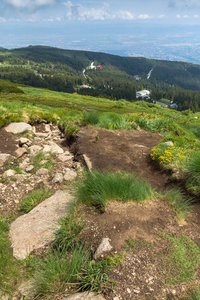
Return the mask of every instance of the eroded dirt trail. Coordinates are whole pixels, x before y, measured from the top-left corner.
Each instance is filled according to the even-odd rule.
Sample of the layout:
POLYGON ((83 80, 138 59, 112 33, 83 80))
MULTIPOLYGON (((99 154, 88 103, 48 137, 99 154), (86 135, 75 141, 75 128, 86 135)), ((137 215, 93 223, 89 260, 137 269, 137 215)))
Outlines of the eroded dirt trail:
POLYGON ((159 191, 163 191, 167 188, 168 182, 168 175, 165 173, 155 168, 154 164, 151 164, 149 156, 153 147, 156 146, 163 137, 157 133, 153 133, 141 130, 142 131, 131 130, 133 131, 120 130, 116 131, 112 131, 100 128, 90 128, 84 127, 78 134, 76 141, 72 146, 71 149, 79 160, 83 154, 86 154, 91 160, 93 168, 102 171, 118 170, 122 171, 135 172, 141 175, 144 179, 148 179, 153 187, 159 191))

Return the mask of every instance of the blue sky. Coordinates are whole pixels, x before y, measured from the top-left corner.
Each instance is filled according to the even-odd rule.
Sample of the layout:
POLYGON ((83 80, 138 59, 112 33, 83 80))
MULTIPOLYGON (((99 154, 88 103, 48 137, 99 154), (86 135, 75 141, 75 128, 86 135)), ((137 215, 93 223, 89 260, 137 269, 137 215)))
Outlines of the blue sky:
POLYGON ((157 33, 157 40, 162 37, 162 31, 167 36, 167 28, 171 25, 170 34, 184 35, 185 28, 193 27, 199 28, 200 24, 200 0, 113 0, 70 0, 0 0, 0 31, 1 41, 0 46, 11 48, 25 46, 31 44, 35 44, 55 46, 62 48, 80 49, 97 51, 112 48, 123 48, 130 40, 134 38, 138 40, 148 32, 148 39, 152 33, 152 41, 157 33), (179 28, 184 28, 181 32, 179 28), (119 46, 123 44, 123 47, 119 46))

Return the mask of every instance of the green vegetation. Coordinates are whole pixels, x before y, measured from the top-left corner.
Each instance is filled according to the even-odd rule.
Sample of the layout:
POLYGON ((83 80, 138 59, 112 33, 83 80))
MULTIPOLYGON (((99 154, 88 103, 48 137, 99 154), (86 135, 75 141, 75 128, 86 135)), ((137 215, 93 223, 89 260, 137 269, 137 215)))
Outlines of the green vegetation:
POLYGON ((187 170, 187 187, 194 191, 199 192, 200 192, 200 152, 196 153, 192 156, 192 154, 190 158, 188 161, 186 166, 187 170))
POLYGON ((170 190, 169 190, 166 192, 164 197, 172 207, 177 216, 178 220, 185 219, 191 211, 192 205, 193 200, 187 197, 180 188, 174 188, 170 190))
POLYGON ((35 189, 31 192, 29 192, 27 196, 21 201, 20 206, 20 211, 24 213, 28 213, 29 212, 40 203, 44 200, 50 197, 52 194, 50 191, 44 188, 40 189, 35 189))
POLYGON ((127 238, 126 243, 124 246, 125 249, 130 249, 135 252, 137 251, 139 247, 145 248, 146 246, 147 248, 152 246, 154 244, 145 241, 143 240, 139 240, 137 241, 132 239, 128 239, 127 238))
POLYGON ((200 249, 194 242, 184 235, 171 237, 166 235, 162 236, 168 241, 167 254, 163 260, 163 268, 167 269, 166 282, 169 284, 177 284, 183 282, 187 282, 187 281, 195 279, 196 272, 199 266, 200 258, 200 249))
POLYGON ((78 186, 77 192, 77 196, 80 202, 82 202, 100 209, 104 211, 106 206, 106 203, 111 200, 115 200, 123 202, 126 202, 130 200, 139 201, 143 201, 149 199, 153 195, 153 191, 149 183, 143 181, 137 176, 133 174, 114 172, 108 173, 108 172, 103 174, 96 171, 92 172, 93 173, 88 172, 84 174, 84 176, 78 186))
POLYGON ((20 263, 17 262, 14 258, 12 254, 12 250, 10 246, 10 242, 8 234, 9 226, 6 220, 0 219, 0 288, 0 295, 1 297, 1 292, 4 293, 4 292, 9 293, 13 288, 14 283, 16 279, 20 277, 20 272, 19 267, 20 263))

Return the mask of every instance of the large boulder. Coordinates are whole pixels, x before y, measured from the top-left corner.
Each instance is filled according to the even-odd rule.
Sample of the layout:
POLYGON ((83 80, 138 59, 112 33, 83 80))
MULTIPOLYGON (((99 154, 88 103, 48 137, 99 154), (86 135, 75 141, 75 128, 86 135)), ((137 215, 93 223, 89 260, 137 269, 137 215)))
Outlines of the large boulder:
POLYGON ((29 124, 22 122, 12 122, 14 123, 10 123, 7 127, 6 125, 5 129, 7 132, 11 132, 15 134, 19 133, 23 133, 25 131, 32 131, 32 126, 29 124))
POLYGON ((13 249, 13 254, 15 258, 20 259, 25 259, 28 254, 32 251, 36 249, 43 247, 53 241, 55 236, 55 229, 58 228, 58 220, 68 215, 68 210, 70 203, 75 199, 66 191, 58 190, 55 194, 41 203, 27 214, 21 216, 14 221, 11 225, 9 233, 13 249))

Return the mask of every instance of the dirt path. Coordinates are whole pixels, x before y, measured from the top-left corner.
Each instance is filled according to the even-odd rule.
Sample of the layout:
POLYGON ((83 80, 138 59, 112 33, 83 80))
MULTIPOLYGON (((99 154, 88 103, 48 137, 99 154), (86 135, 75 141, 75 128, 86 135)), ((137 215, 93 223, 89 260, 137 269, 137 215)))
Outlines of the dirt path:
POLYGON ((165 190, 168 185, 168 175, 160 170, 156 169, 154 165, 150 161, 149 156, 152 148, 157 145, 162 138, 162 136, 158 134, 145 131, 137 131, 135 130, 131 131, 121 130, 116 132, 99 128, 90 128, 84 127, 78 134, 76 141, 72 146, 71 149, 75 154, 77 159, 81 159, 82 154, 86 154, 90 159, 94 168, 101 171, 119 170, 124 171, 135 172, 141 175, 144 179, 148 179, 153 187, 160 191, 165 190))

